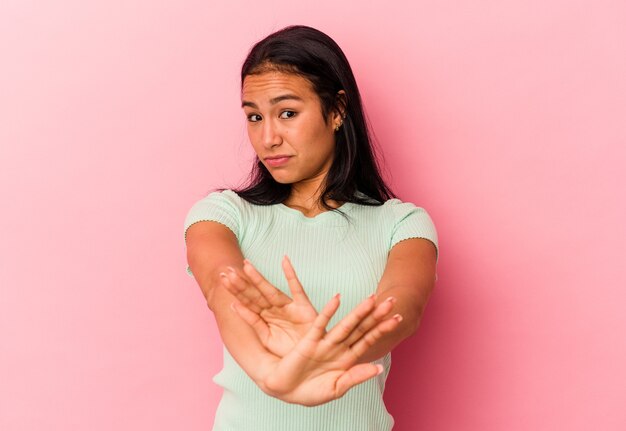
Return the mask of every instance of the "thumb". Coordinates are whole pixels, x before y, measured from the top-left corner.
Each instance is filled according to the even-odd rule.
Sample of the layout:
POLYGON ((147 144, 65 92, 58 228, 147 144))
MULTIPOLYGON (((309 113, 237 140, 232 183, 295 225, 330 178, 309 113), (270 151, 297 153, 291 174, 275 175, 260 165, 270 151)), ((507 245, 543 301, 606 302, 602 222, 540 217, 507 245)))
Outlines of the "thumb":
POLYGON ((362 364, 357 364, 349 369, 340 376, 336 383, 336 398, 340 398, 351 388, 382 373, 384 369, 382 365, 369 363, 362 364))

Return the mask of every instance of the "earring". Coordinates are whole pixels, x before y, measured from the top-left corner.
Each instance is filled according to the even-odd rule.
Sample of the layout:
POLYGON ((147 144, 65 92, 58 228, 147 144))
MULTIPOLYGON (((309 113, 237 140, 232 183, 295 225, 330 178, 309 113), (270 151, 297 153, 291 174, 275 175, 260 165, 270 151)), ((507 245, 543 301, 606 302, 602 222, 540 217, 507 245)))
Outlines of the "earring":
POLYGON ((340 128, 343 124, 343 119, 342 119, 339 124, 335 127, 335 132, 338 132, 340 128))

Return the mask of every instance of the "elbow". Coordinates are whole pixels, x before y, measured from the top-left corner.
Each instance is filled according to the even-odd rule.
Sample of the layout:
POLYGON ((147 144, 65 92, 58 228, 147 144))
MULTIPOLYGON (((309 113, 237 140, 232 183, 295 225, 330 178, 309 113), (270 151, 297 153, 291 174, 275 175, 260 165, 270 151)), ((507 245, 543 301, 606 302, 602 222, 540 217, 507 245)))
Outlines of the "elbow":
POLYGON ((414 303, 411 309, 410 315, 410 319, 407 319, 406 331, 407 337, 412 336, 416 334, 419 328, 426 308, 429 301, 430 296, 432 289, 431 288, 420 298, 414 303))
POLYGON ((404 338, 408 338, 416 334, 420 326, 423 313, 423 309, 420 309, 416 315, 411 319, 409 320, 405 326, 404 334, 404 338))
POLYGON ((419 322, 414 322, 410 324, 407 324, 403 333, 403 339, 409 338, 415 335, 419 326, 419 322))
POLYGON ((217 292, 224 290, 222 280, 218 273, 225 271, 225 265, 211 268, 207 268, 201 263, 196 261, 192 258, 188 258, 188 263, 205 300, 208 307, 211 311, 215 311, 215 303, 219 301, 217 292))

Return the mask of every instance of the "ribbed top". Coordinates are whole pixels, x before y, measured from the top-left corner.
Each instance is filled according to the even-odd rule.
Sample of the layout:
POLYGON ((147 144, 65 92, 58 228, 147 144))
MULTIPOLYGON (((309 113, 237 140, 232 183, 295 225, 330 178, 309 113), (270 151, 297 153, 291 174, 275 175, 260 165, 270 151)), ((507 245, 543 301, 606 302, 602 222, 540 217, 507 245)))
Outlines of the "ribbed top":
MULTIPOLYGON (((288 255, 301 282, 314 306, 319 310, 335 293, 341 293, 341 306, 329 324, 330 328, 366 297, 375 292, 384 270, 389 251, 396 243, 409 238, 426 238, 438 248, 436 229, 427 212, 411 203, 392 198, 380 206, 369 206, 346 202, 339 208, 350 220, 333 211, 324 212, 313 217, 307 217, 301 212, 281 204, 262 206, 248 203, 231 190, 220 192, 213 192, 193 205, 185 219, 185 233, 192 224, 204 221, 216 221, 228 227, 236 236, 243 255, 275 286, 288 294, 288 288, 281 265, 282 256, 288 255)), ((382 396, 391 361, 390 353, 376 362, 384 366, 384 372, 352 389, 340 399, 320 406, 308 407, 282 402, 262 392, 224 349, 224 367, 213 379, 224 391, 215 418, 213 431, 387 431, 393 428, 393 419, 385 407, 382 396)))

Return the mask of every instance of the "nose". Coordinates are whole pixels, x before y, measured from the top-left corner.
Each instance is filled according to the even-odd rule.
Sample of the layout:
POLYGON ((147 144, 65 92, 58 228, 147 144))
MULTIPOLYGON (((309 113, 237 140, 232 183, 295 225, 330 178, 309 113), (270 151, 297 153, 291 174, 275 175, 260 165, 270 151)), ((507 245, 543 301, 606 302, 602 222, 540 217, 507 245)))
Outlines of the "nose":
POLYGON ((263 121, 262 130, 261 141, 263 145, 267 148, 271 148, 278 145, 282 144, 282 138, 277 126, 274 122, 270 120, 263 121))

